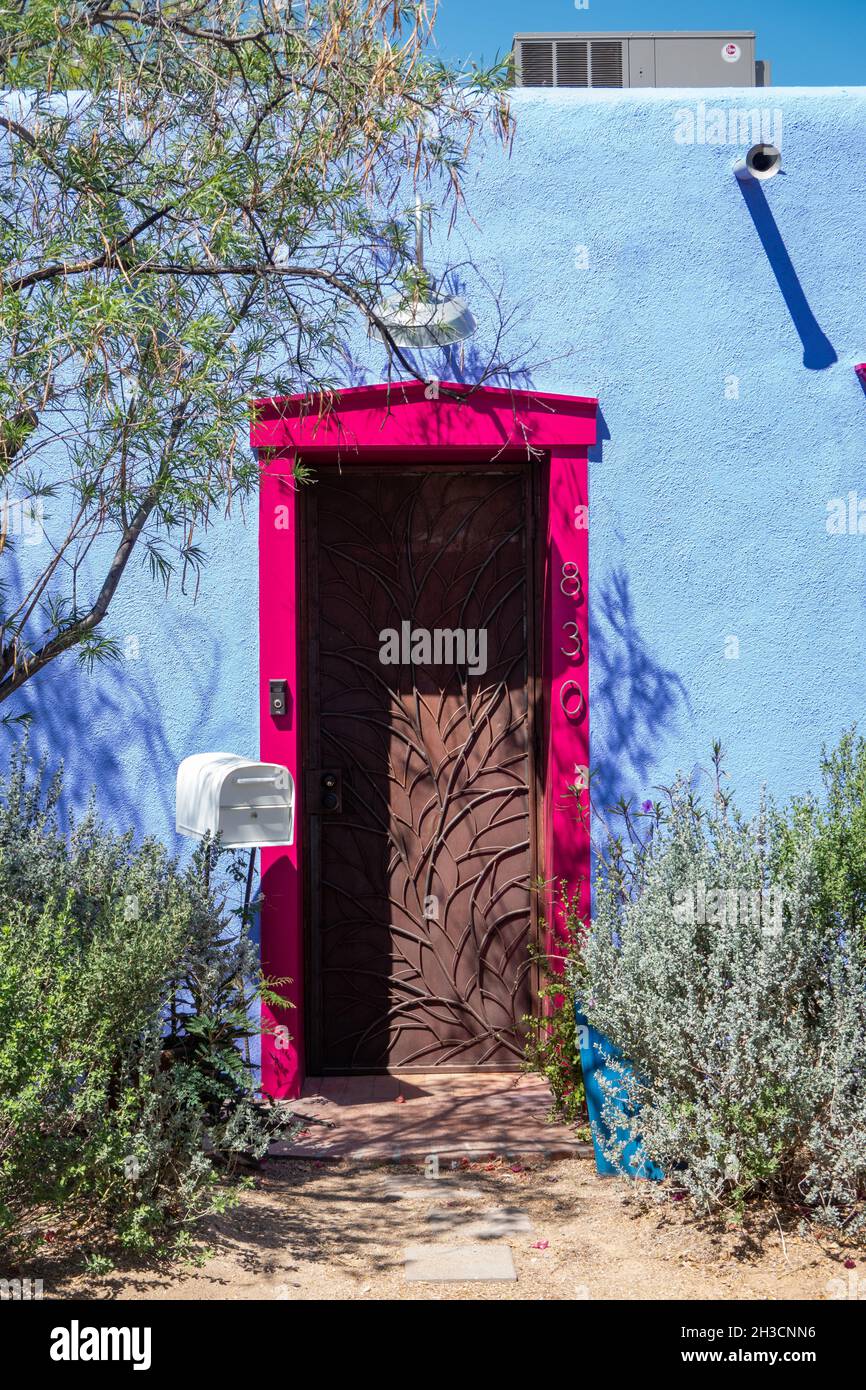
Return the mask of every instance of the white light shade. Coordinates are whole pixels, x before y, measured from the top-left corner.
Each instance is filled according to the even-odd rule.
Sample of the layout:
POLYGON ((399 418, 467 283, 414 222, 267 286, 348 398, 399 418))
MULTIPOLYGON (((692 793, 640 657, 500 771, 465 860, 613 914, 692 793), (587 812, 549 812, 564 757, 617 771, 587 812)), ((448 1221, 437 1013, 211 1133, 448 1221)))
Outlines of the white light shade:
MULTIPOLYGON (((376 315, 387 328, 394 342, 399 348, 414 350, 446 347, 469 338, 475 333, 477 326, 475 319, 463 300, 434 291, 427 299, 407 299, 397 295, 384 300, 376 309, 376 315)), ((384 336, 375 326, 371 326, 370 334, 385 341, 384 336)))

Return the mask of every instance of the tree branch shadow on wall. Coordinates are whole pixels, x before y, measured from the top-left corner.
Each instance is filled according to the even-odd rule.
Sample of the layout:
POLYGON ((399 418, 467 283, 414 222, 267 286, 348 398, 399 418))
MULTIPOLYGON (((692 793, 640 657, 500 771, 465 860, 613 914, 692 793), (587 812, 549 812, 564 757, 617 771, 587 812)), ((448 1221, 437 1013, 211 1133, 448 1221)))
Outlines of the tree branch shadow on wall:
POLYGON ((836 352, 817 322, 807 300, 763 190, 757 180, 737 179, 740 190, 803 346, 803 366, 811 370, 824 370, 838 360, 836 352))
MULTIPOLYGON (((533 367, 529 362, 509 361, 505 350, 517 325, 519 305, 506 314, 503 306, 507 297, 502 286, 492 287, 470 259, 466 264, 478 279, 476 293, 471 292, 466 276, 456 270, 449 270, 437 283, 437 290, 463 299, 478 321, 478 332, 470 339, 441 348, 420 350, 404 349, 404 355, 421 378, 430 381, 449 381, 469 386, 479 383, 522 390, 531 389, 533 367), (478 341, 486 330, 493 333, 493 341, 482 349, 478 341)), ((349 342, 343 342, 347 386, 357 386, 394 379, 395 387, 405 375, 401 364, 385 355, 376 371, 372 371, 369 363, 356 357, 349 342)), ((520 357, 534 352, 539 346, 535 341, 520 344, 520 357)), ((370 337, 372 346, 380 346, 378 338, 370 337)))
MULTIPOLYGON (((95 788, 98 815, 116 830, 159 834, 171 848, 181 847, 174 835, 176 767, 181 758, 215 737, 207 730, 211 720, 211 688, 219 682, 221 655, 218 636, 209 634, 207 654, 201 653, 199 663, 210 675, 209 681, 185 684, 182 709, 175 702, 178 693, 169 686, 162 691, 148 671, 147 659, 98 665, 90 675, 79 667, 72 653, 60 658, 34 677, 6 705, 4 711, 16 716, 29 715, 30 747, 36 761, 44 754, 49 777, 63 761, 64 789, 60 809, 63 820, 71 810, 80 815, 95 788)), ((6 772, 12 747, 23 738, 26 725, 15 723, 0 731, 0 772, 6 772)))
MULTIPOLYGON (((407 356, 421 376, 470 386, 482 381, 487 385, 523 390, 532 389, 532 367, 529 363, 509 362, 503 350, 514 326, 516 312, 506 315, 503 309, 505 299, 504 288, 494 291, 482 277, 480 282, 485 293, 481 303, 475 305, 476 316, 486 309, 488 318, 493 315, 496 321, 493 326, 494 340, 482 350, 477 340, 483 329, 483 323, 479 322, 478 334, 463 342, 433 350, 418 352, 407 351, 407 356)), ((441 291, 462 299, 472 311, 472 297, 465 277, 452 271, 445 276, 439 287, 441 291)), ((523 352, 532 351, 538 344, 522 344, 523 352)))
MULTIPOLYGON (((131 677, 128 663, 100 667, 90 676, 78 670, 73 658, 61 658, 55 670, 36 677, 22 692, 17 712, 30 713, 30 746, 35 758, 46 755, 49 776, 62 760, 64 767, 64 790, 60 808, 63 817, 72 810, 79 816, 94 788, 99 816, 120 832, 132 828, 139 834, 154 830, 154 806, 158 804, 167 822, 174 823, 174 778, 173 755, 162 721, 149 694, 131 677), (150 777, 132 780, 127 756, 131 743, 138 747, 142 766, 150 769, 150 777), (86 697, 82 699, 82 685, 92 682, 86 697)), ((18 737, 11 729, 9 739, 18 737)))
POLYGON ((599 749, 594 737, 592 753, 593 803, 602 813, 624 796, 653 796, 648 781, 656 773, 658 748, 664 736, 673 729, 681 713, 689 711, 689 696, 681 677, 658 662, 638 629, 628 576, 622 568, 615 569, 592 591, 593 603, 590 614, 590 659, 593 676, 591 709, 598 720, 603 710, 603 746, 599 749))

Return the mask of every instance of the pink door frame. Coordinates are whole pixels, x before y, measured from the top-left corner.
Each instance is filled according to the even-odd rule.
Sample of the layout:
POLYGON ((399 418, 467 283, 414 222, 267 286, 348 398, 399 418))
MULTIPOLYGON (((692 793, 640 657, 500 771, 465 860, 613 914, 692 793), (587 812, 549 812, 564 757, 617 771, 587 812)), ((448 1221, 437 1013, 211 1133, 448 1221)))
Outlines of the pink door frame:
POLYGON ((298 1096, 305 1077, 303 995, 304 986, 302 748, 298 711, 302 655, 299 649, 299 562, 294 464, 298 457, 315 469, 316 459, 339 458, 342 464, 428 459, 432 462, 532 458, 546 477, 547 524, 543 614, 544 728, 543 806, 547 922, 557 924, 560 884, 577 894, 581 914, 588 917, 590 897, 589 838, 584 809, 571 790, 589 763, 588 619, 588 448, 596 442, 596 399, 443 383, 433 386, 414 382, 348 389, 326 398, 290 397, 257 402, 251 440, 261 462, 259 553, 260 573, 260 757, 289 767, 296 785, 295 843, 288 849, 262 850, 261 955, 265 974, 292 982, 282 990, 294 1006, 287 1010, 264 1010, 265 1035, 262 1041, 262 1083, 265 1093, 281 1098, 298 1096), (287 679, 289 694, 285 716, 272 717, 269 708, 269 679, 287 679))

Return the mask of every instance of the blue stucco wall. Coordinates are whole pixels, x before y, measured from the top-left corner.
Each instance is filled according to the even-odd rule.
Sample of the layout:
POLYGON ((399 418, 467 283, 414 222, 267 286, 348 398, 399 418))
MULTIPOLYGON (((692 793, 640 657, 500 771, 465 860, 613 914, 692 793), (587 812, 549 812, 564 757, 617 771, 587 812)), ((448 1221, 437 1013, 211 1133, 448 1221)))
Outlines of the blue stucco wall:
MULTIPOLYGON (((638 793, 707 761, 712 738, 724 740, 733 784, 749 806, 764 782, 780 797, 816 784, 819 746, 864 714, 866 536, 827 534, 827 500, 866 490, 863 465, 866 398, 852 367, 866 357, 866 287, 862 255, 866 193, 866 90, 771 89, 759 92, 515 93, 517 135, 511 155, 491 145, 475 156, 467 181, 468 216, 448 241, 433 236, 429 264, 452 263, 480 321, 479 337, 464 361, 424 363, 435 374, 473 376, 493 348, 496 296, 512 323, 498 350, 538 389, 599 396, 604 435, 590 462, 590 569, 592 761, 603 796, 638 793), (674 133, 701 99, 710 107, 780 110, 785 171, 749 201, 730 171, 743 143, 679 143, 674 133)), ((256 523, 255 515, 222 521, 206 539, 210 556, 196 604, 176 592, 169 601, 136 570, 112 607, 108 630, 141 653, 118 669, 86 677, 67 659, 33 683, 18 705, 35 710, 35 740, 66 759, 77 798, 95 781, 104 810, 114 821, 172 836, 174 767, 189 752, 222 747, 255 754, 258 745, 256 523)), ((359 332, 347 381, 381 379, 382 353, 359 332)))

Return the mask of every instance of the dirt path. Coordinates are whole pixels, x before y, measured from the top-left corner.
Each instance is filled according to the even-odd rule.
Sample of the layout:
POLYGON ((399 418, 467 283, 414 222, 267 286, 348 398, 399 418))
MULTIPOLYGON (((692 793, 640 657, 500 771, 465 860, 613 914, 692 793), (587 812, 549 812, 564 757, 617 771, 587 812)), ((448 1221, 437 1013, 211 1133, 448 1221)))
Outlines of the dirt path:
POLYGON ((211 1224, 201 1265, 176 1266, 172 1271, 122 1269, 100 1278, 62 1276, 44 1268, 46 1296, 103 1298, 333 1300, 359 1299, 600 1300, 639 1299, 825 1299, 855 1296, 862 1269, 866 1294, 866 1250, 845 1250, 787 1233, 784 1242, 774 1225, 761 1241, 734 1230, 700 1228, 680 1205, 646 1209, 630 1184, 596 1178, 593 1165, 584 1159, 514 1166, 501 1161, 469 1165, 433 1183, 416 1166, 378 1167, 348 1162, 272 1161, 238 1208, 211 1224), (494 1238, 510 1245, 518 1278, 512 1283, 407 1283, 401 1252, 418 1242, 461 1243, 460 1226, 498 1208, 527 1214, 532 1230, 494 1238))

